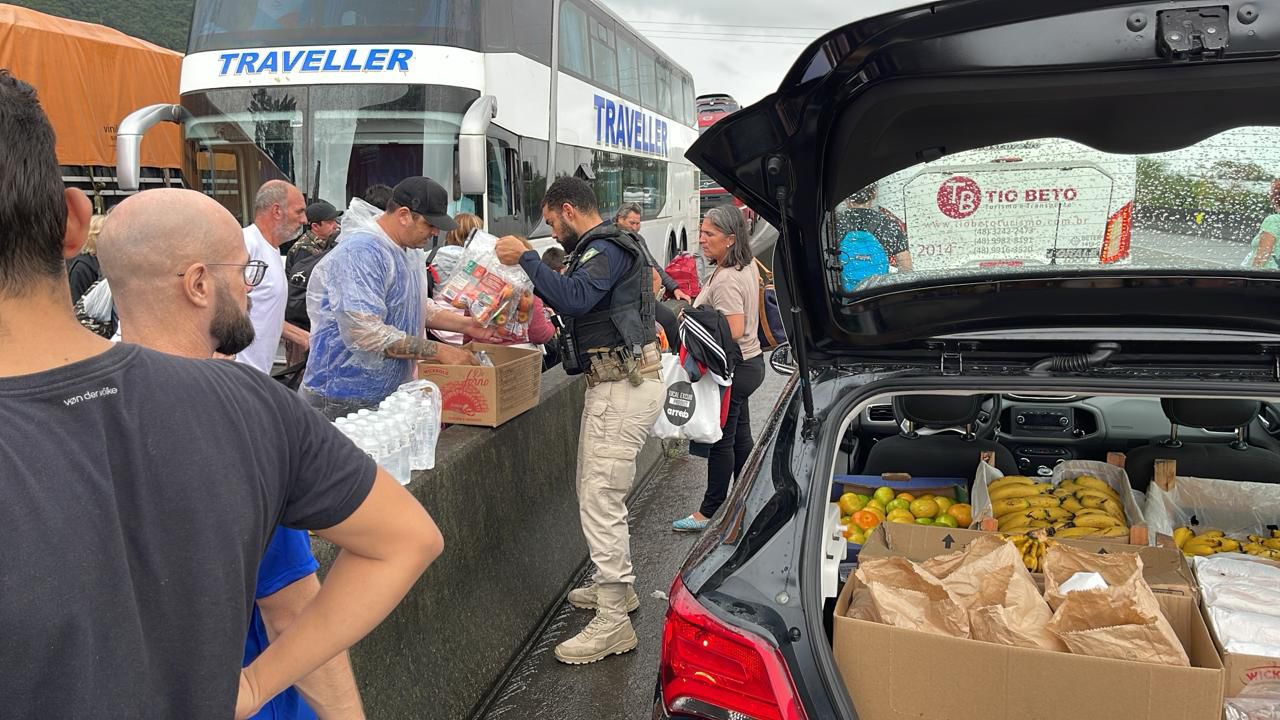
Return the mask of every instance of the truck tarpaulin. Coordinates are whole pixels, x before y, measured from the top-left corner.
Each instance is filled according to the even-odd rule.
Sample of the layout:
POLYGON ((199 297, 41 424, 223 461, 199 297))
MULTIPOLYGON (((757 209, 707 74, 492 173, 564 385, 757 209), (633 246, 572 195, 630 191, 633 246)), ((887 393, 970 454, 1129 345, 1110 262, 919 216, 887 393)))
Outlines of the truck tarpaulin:
MULTIPOLYGON (((57 134, 57 153, 61 166, 116 166, 116 127, 122 119, 135 110, 151 104, 177 103, 182 55, 103 26, 60 18, 7 4, 0 4, 0 68, 8 68, 15 76, 34 86, 57 134)), ((146 136, 141 148, 141 163, 143 167, 181 168, 182 153, 180 129, 171 125, 156 128, 146 136)))

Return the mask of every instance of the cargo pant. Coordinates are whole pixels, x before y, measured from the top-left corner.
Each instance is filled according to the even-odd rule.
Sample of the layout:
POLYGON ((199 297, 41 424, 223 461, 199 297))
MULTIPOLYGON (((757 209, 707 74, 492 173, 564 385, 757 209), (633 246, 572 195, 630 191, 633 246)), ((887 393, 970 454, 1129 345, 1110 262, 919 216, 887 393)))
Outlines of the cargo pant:
POLYGON ((664 387, 660 379, 647 376, 638 387, 625 380, 605 383, 587 389, 581 428, 577 464, 577 491, 582 529, 594 564, 596 583, 634 583, 634 577, 629 542, 628 512, 625 501, 635 479, 637 456, 649 436, 661 407, 664 387))

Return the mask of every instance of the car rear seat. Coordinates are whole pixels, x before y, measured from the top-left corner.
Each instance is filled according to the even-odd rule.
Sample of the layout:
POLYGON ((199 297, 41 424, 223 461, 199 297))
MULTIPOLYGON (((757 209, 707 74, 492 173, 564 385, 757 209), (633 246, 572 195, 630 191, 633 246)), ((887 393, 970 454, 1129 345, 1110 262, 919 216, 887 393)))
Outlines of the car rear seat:
POLYGON ((1153 476, 1155 460, 1170 459, 1176 461, 1178 475, 1253 482, 1280 482, 1280 454, 1258 447, 1249 446, 1246 441, 1246 429, 1260 411, 1260 403, 1256 401, 1227 399, 1162 399, 1161 406, 1171 423, 1171 432, 1169 437, 1135 449, 1127 454, 1125 468, 1133 488, 1145 493, 1153 476), (1177 436, 1178 426, 1197 428, 1235 428, 1237 433, 1233 441, 1180 441, 1177 436))
MULTIPOLYGON (((901 424, 904 420, 909 424, 902 434, 882 439, 871 448, 862 473, 868 475, 905 472, 915 477, 967 478, 972 483, 982 452, 989 451, 995 453, 996 467, 1006 474, 1019 474, 1015 458, 1009 450, 995 441, 977 438, 972 434, 982 409, 983 402, 992 396, 983 395, 969 396, 911 395, 895 397, 893 403, 895 416, 901 424), (941 429, 960 427, 968 429, 964 435, 950 433, 920 435, 915 431, 919 428, 941 429)), ((999 414, 997 397, 990 413, 999 414)))

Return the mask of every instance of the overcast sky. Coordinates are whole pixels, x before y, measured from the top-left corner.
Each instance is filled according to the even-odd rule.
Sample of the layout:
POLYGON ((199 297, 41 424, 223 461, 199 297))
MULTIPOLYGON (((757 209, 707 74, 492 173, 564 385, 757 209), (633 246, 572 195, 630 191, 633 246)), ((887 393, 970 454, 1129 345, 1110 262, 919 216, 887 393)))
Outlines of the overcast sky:
POLYGON ((849 21, 913 3, 905 0, 784 0, 601 0, 692 73, 698 94, 727 91, 745 106, 776 90, 783 76, 806 46, 816 37, 849 21))

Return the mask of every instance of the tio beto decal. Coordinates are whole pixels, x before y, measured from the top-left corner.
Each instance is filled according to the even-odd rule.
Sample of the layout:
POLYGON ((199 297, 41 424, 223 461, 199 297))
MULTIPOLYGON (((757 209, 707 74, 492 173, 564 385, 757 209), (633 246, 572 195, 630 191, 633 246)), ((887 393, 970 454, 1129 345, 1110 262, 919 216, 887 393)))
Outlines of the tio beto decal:
POLYGON ((235 51, 223 53, 218 56, 220 63, 219 76, 235 76, 300 72, 305 73, 338 72, 409 72, 409 62, 414 58, 414 49, 405 48, 370 47, 372 48, 235 51))
POLYGON ((649 113, 595 94, 594 98, 595 118, 595 135, 597 145, 609 146, 657 156, 666 157, 668 153, 668 124, 663 120, 649 113))

